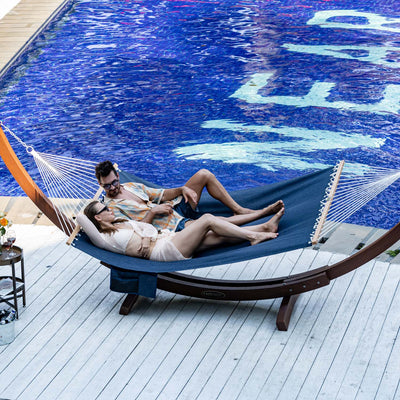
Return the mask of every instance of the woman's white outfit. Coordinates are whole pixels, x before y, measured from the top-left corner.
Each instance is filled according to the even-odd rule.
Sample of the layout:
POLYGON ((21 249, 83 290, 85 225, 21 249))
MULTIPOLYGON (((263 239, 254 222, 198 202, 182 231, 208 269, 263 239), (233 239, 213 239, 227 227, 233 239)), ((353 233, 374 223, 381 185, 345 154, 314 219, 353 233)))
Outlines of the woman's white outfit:
POLYGON ((159 261, 176 261, 188 259, 184 257, 171 241, 175 233, 164 229, 160 234, 153 225, 132 220, 126 221, 133 229, 120 229, 112 234, 100 233, 91 221, 85 215, 82 214, 78 215, 78 222, 83 228, 93 243, 97 246, 113 252, 125 254, 129 242, 130 247, 140 249, 142 238, 150 238, 155 244, 150 255, 150 260, 159 261))

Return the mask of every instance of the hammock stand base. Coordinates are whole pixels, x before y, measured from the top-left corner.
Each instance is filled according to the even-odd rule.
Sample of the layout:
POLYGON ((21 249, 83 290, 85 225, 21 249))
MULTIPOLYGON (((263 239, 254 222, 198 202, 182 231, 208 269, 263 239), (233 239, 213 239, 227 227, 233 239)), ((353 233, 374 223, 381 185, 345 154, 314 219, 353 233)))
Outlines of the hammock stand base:
MULTIPOLYGON (((287 331, 288 329, 291 316, 295 303, 299 295, 293 295, 295 296, 284 297, 282 300, 277 317, 276 321, 276 325, 279 331, 287 331)), ((135 294, 127 294, 123 302, 120 307, 119 314, 124 315, 128 315, 139 298, 139 296, 135 294)), ((167 290, 169 291, 174 293, 172 290, 167 290)))
MULTIPOLYGON (((287 294, 295 291, 296 286, 304 291, 313 290, 328 285, 330 281, 322 274, 317 274, 309 279, 305 282, 294 282, 290 276, 283 280, 281 278, 258 281, 247 281, 241 280, 237 281, 221 280, 217 280, 192 276, 176 272, 172 273, 158 274, 157 283, 157 288, 166 291, 177 294, 193 297, 211 300, 234 301, 251 301, 278 298, 283 297, 277 317, 276 324, 279 330, 283 331, 287 331, 294 306, 299 294, 287 294), (289 281, 293 281, 289 288, 286 286, 289 281)), ((140 296, 136 294, 127 294, 118 312, 122 315, 128 315, 140 296)), ((101 261, 101 264, 109 268, 114 267, 101 261)))
MULTIPOLYGON (((203 278, 176 272, 172 273, 158 273, 157 288, 169 292, 187 296, 212 300, 233 301, 250 301, 268 299, 283 298, 277 315, 276 324, 279 331, 287 331, 295 302, 300 294, 329 285, 331 281, 354 270, 370 261, 388 249, 400 240, 400 222, 371 244, 364 247, 356 253, 337 263, 290 276, 261 280, 223 280, 203 278)), ((120 308, 119 314, 126 315, 130 313, 139 296, 135 294, 127 294, 120 308)), ((105 266, 111 268, 109 264, 101 262, 105 266)))

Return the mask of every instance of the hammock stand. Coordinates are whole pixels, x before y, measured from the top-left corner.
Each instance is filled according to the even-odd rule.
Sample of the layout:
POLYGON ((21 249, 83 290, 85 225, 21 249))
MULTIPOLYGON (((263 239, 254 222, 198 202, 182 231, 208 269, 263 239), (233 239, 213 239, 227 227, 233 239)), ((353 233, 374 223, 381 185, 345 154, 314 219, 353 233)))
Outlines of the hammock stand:
MULTIPOLYGON (((294 304, 300 294, 329 285, 330 281, 350 272, 370 261, 400 240, 400 222, 390 230, 371 244, 363 248, 356 253, 337 263, 301 273, 277 278, 258 280, 229 280, 211 279, 192 276, 176 272, 162 273, 158 274, 157 287, 162 290, 184 295, 200 298, 216 300, 231 300, 236 301, 247 300, 256 300, 278 298, 282 299, 276 322, 278 330, 287 331, 294 304)), ((76 224, 69 220, 71 226, 65 227, 58 217, 60 213, 52 203, 36 184, 22 165, 7 139, 0 126, 0 155, 11 173, 27 195, 44 214, 60 229, 71 234, 76 224)), ((139 295, 128 294, 120 307, 120 314, 127 315, 131 310, 139 295)), ((110 268, 114 266, 101 261, 101 264, 110 268)))

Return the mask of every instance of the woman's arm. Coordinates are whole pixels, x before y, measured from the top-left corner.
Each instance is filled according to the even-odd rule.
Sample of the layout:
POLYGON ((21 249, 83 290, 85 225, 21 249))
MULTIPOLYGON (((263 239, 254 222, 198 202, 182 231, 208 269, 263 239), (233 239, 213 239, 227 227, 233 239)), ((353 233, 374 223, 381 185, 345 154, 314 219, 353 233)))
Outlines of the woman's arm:
POLYGON ((138 250, 139 257, 149 259, 151 252, 152 246, 152 242, 151 238, 147 237, 143 237, 141 241, 141 244, 138 250))
POLYGON ((150 256, 153 246, 154 248, 155 241, 152 241, 150 237, 142 237, 135 232, 132 232, 132 236, 127 245, 125 252, 126 255, 134 257, 144 258, 148 259, 150 256))
POLYGON ((129 225, 133 228, 132 236, 128 243, 125 254, 131 256, 149 259, 151 251, 158 236, 157 229, 153 226, 147 223, 140 222, 134 221, 129 221, 129 225))

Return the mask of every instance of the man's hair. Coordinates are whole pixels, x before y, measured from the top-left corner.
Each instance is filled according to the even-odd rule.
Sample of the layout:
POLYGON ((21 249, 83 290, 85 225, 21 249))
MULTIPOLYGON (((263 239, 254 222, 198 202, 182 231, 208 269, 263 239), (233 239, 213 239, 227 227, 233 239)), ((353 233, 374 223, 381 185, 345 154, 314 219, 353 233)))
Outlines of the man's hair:
POLYGON ((111 161, 107 160, 97 164, 95 168, 95 174, 98 181, 99 183, 101 177, 105 177, 109 175, 112 171, 117 177, 117 172, 113 165, 111 161))

